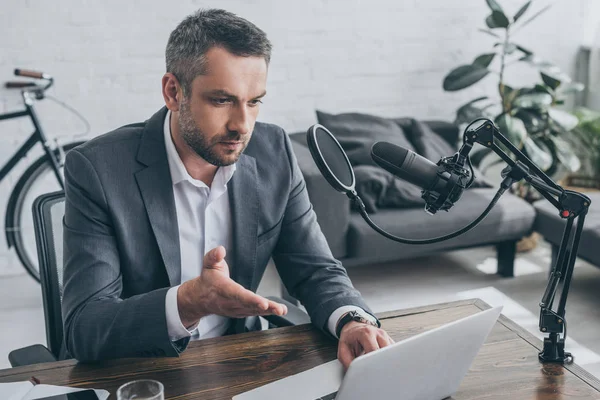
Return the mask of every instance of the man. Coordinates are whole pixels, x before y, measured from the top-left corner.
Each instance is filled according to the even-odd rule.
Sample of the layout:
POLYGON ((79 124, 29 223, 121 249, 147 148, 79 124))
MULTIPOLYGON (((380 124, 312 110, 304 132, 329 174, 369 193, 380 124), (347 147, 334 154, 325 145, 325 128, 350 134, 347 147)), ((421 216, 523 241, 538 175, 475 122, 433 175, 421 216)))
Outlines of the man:
POLYGON ((277 126, 255 122, 265 90, 271 46, 264 32, 249 22, 223 10, 207 10, 188 17, 171 33, 166 50, 167 73, 162 78, 162 91, 166 106, 145 122, 126 126, 96 138, 68 153, 65 166, 66 196, 64 227, 64 253, 65 257, 63 306, 65 346, 72 357, 88 361, 119 357, 178 355, 193 340, 258 329, 258 315, 285 315, 287 307, 258 296, 255 292, 271 255, 287 290, 304 304, 314 325, 339 339, 338 357, 346 367, 355 357, 392 343, 351 283, 342 265, 333 258, 310 205, 304 182, 286 133, 277 126))

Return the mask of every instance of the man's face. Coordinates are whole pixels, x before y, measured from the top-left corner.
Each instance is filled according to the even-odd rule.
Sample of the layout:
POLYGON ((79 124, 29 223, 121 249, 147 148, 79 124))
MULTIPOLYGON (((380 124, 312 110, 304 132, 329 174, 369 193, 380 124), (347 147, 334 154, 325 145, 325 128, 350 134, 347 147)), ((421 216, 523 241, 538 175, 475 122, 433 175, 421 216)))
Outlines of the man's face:
POLYGON ((221 48, 215 47, 206 52, 207 64, 207 73, 194 78, 188 97, 183 98, 179 108, 178 125, 181 136, 189 147, 207 162, 217 166, 225 166, 235 163, 250 140, 259 110, 260 100, 266 93, 267 64, 263 57, 244 57, 236 56, 221 48))

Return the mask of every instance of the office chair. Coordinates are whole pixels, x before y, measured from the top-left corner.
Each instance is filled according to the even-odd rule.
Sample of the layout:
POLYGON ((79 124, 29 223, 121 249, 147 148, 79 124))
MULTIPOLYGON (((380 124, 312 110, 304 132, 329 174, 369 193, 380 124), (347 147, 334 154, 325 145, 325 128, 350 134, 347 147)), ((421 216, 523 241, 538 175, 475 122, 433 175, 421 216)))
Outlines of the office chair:
MULTIPOLYGON (((38 344, 14 350, 9 353, 9 361, 13 367, 39 363, 57 361, 63 340, 63 326, 61 306, 63 291, 63 223, 65 196, 63 191, 40 195, 33 203, 33 216, 38 257, 45 319, 46 334, 48 347, 38 344)), ((306 313, 295 305, 274 295, 266 298, 285 304, 288 308, 288 314, 284 316, 270 316, 264 317, 269 323, 269 327, 282 327, 310 323, 310 319, 306 313)))

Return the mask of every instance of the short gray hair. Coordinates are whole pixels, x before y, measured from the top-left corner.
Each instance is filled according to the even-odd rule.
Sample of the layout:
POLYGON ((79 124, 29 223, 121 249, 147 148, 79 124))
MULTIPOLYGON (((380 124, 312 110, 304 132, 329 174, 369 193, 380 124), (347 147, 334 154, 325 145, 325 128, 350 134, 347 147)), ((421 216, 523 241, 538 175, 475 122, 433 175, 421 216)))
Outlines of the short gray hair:
POLYGON ((235 55, 247 57, 252 56, 263 57, 268 65, 270 61, 272 45, 268 39, 266 33, 250 22, 228 11, 217 9, 200 10, 187 17, 171 32, 166 49, 166 70, 174 75, 179 81, 185 96, 189 96, 192 81, 198 76, 206 73, 206 52, 213 47, 221 47, 235 55))

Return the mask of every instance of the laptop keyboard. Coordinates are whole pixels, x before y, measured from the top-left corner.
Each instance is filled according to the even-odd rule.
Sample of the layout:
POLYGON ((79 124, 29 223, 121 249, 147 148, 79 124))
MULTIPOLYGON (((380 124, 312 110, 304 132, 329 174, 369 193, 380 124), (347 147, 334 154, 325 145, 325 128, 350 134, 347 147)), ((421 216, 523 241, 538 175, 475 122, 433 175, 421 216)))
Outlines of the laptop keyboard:
POLYGON ((316 400, 335 400, 335 398, 338 392, 337 391, 332 393, 331 393, 325 396, 315 399, 316 400))

